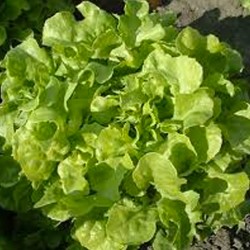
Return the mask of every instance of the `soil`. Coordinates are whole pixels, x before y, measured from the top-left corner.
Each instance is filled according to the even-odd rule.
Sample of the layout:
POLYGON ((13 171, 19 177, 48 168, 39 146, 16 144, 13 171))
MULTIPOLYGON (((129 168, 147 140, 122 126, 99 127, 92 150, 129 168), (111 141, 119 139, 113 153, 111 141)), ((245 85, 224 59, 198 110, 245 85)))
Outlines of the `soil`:
POLYGON ((250 248, 250 215, 247 215, 244 220, 245 224, 243 228, 239 228, 236 226, 232 228, 224 227, 223 227, 216 232, 216 234, 212 234, 208 239, 202 242, 198 242, 194 243, 190 250, 249 250, 250 248))

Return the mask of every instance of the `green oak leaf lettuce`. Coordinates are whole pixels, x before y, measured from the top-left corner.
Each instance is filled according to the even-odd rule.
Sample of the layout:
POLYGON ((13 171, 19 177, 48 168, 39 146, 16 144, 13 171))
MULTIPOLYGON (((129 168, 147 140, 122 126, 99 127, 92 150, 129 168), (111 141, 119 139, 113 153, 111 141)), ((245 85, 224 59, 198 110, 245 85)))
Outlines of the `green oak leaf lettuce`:
POLYGON ((43 26, 42 46, 31 36, 7 53, 1 64, 1 75, 0 136, 4 139, 3 148, 9 152, 8 157, 0 155, 0 205, 12 209, 36 209, 59 225, 67 222, 71 231, 72 241, 68 249, 115 250, 136 249, 144 243, 151 244, 157 250, 174 249, 179 250, 188 249, 193 237, 199 235, 197 224, 204 224, 212 229, 224 223, 240 206, 249 187, 249 179, 245 170, 245 160, 250 151, 250 120, 248 88, 244 81, 235 81, 232 76, 242 71, 243 67, 240 55, 213 35, 203 36, 189 26, 180 31, 174 27, 175 13, 150 13, 147 0, 127 0, 124 15, 111 14, 86 1, 77 6, 83 17, 77 19, 68 11, 59 12, 47 20, 43 26), (19 196, 18 189, 23 191, 26 186, 28 191, 27 208, 17 198, 15 207, 12 200, 5 195, 10 191, 19 196))

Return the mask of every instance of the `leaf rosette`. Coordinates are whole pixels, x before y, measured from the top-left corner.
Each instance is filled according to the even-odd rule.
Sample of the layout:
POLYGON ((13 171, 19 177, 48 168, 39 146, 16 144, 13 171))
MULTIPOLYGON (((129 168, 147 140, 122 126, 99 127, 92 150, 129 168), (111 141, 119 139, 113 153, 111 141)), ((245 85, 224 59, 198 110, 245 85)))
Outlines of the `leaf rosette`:
MULTIPOLYGON (((234 75, 241 72, 243 67, 240 55, 226 44, 221 42, 213 35, 203 36, 189 26, 179 32, 174 26, 175 15, 169 12, 159 13, 149 13, 148 2, 141 0, 127 0, 124 15, 112 15, 85 1, 76 7, 84 18, 77 21, 70 12, 59 12, 44 22, 42 47, 32 38, 28 38, 22 43, 8 52, 2 63, 1 84, 3 101, 0 108, 0 134, 5 140, 4 148, 10 148, 14 159, 20 166, 20 175, 31 183, 33 190, 33 207, 42 210, 46 216, 58 222, 71 221, 73 225, 72 236, 84 247, 91 250, 111 249, 118 250, 135 247, 150 241, 156 250, 167 249, 187 249, 193 237, 198 235, 197 223, 203 223, 212 228, 224 223, 234 223, 238 218, 230 218, 244 201, 244 196, 249 187, 249 179, 241 164, 250 151, 250 118, 249 99, 246 82, 232 80, 234 75)), ((13 165, 13 184, 17 182, 16 165, 13 165)), ((0 188, 7 181, 0 179, 0 188)))

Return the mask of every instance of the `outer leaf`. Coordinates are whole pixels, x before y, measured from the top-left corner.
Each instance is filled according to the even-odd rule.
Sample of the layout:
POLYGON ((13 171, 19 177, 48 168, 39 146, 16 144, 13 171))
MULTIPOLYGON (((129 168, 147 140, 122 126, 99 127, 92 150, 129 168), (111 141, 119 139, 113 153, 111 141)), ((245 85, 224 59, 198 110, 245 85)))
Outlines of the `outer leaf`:
POLYGON ((242 71, 243 69, 243 61, 241 56, 239 52, 236 51, 231 49, 232 48, 226 48, 223 50, 223 54, 226 58, 227 62, 227 66, 226 70, 230 73, 234 74, 242 71))
POLYGON ((22 77, 26 78, 30 80, 37 80, 38 83, 42 80, 47 76, 46 72, 50 71, 52 68, 52 66, 50 58, 47 54, 44 49, 40 48, 37 42, 33 38, 29 38, 24 42, 11 51, 6 57, 4 61, 8 70, 10 75, 14 77, 22 77), (23 61, 24 57, 27 60, 23 61))
POLYGON ((203 74, 202 68, 200 64, 195 60, 186 56, 171 57, 170 55, 166 54, 160 50, 154 50, 148 57, 144 62, 143 71, 147 72, 150 71, 159 71, 163 74, 171 88, 171 92, 175 95, 179 93, 184 94, 188 94, 192 93, 199 88, 202 82, 203 74))
POLYGON ((84 177, 86 170, 84 167, 85 162, 81 159, 81 155, 77 152, 73 152, 73 154, 64 160, 60 162, 59 166, 58 167, 58 173, 60 177, 62 182, 62 186, 65 193, 66 194, 68 194, 76 191, 80 191, 88 193, 89 189, 87 180, 84 177))
POLYGON ((159 230, 156 234, 153 242, 153 249, 156 250, 173 250, 173 244, 169 242, 166 236, 166 234, 163 230, 159 230))
POLYGON ((97 194, 107 198, 113 201, 119 200, 120 196, 119 187, 125 173, 125 169, 119 167, 115 169, 114 169, 106 164, 105 163, 101 163, 90 168, 88 172, 89 181, 92 189, 97 192, 97 194))
MULTIPOLYGON (((113 201, 103 196, 99 195, 92 195, 84 196, 84 193, 73 193, 70 195, 64 197, 60 200, 59 204, 68 212, 69 216, 74 218, 77 217, 84 216, 89 214, 90 218, 92 212, 97 215, 98 215, 98 211, 100 210, 100 214, 107 210, 107 208, 111 207, 113 205, 113 201)), ((61 221, 60 218, 59 221, 61 221)))
POLYGON ((187 135, 189 137, 191 142, 194 147, 200 162, 207 162, 214 158, 216 154, 220 151, 222 144, 222 136, 220 128, 215 124, 212 123, 208 125, 210 126, 204 127, 193 127, 188 130, 187 135))
POLYGON ((47 158, 46 157, 45 153, 41 151, 41 149, 35 138, 30 135, 29 132, 21 129, 16 133, 16 146, 14 149, 14 159, 19 162, 23 172, 24 172, 28 179, 34 183, 44 180, 48 179, 51 174, 55 168, 56 163, 48 160, 43 160, 47 158), (31 137, 34 140, 31 143, 31 137))
POLYGON ((219 73, 214 73, 216 74, 212 74, 207 77, 204 82, 204 85, 214 89, 219 92, 225 93, 231 95, 229 96, 234 96, 235 92, 235 87, 233 83, 226 79, 225 79, 223 75, 219 73))
POLYGON ((136 43, 137 46, 141 44, 144 41, 159 41, 164 38, 165 34, 165 31, 161 24, 154 22, 154 19, 149 17, 151 17, 152 16, 147 16, 143 21, 137 32, 136 43))
POLYGON ((213 160, 213 161, 224 173, 228 168, 232 167, 232 169, 233 169, 238 166, 240 161, 242 160, 242 156, 241 153, 235 152, 231 147, 229 144, 226 144, 221 150, 219 154, 217 154, 213 160))
POLYGON ((248 0, 240 0, 241 3, 244 8, 249 9, 250 9, 250 1, 248 0))
POLYGON ((106 222, 105 220, 95 221, 80 221, 80 220, 75 222, 75 230, 73 236, 75 238, 81 243, 81 245, 85 247, 90 250, 104 250, 108 249, 113 250, 121 250, 125 249, 125 246, 114 241, 108 236, 107 237, 106 228, 106 222))
POLYGON ((195 169, 197 162, 197 154, 194 148, 189 139, 189 138, 184 135, 176 133, 171 133, 168 140, 166 153, 164 151, 164 155, 170 160, 177 170, 179 174, 185 174, 189 173, 195 169))
POLYGON ((250 127, 250 105, 248 104, 247 103, 245 109, 237 111, 232 115, 225 121, 225 125, 223 126, 225 135, 229 141, 233 149, 239 152, 249 154, 250 152, 250 139, 249 135, 250 127))
POLYGON ((224 212, 228 211, 233 208, 234 208, 244 201, 246 192, 249 188, 249 180, 246 174, 242 172, 241 173, 229 174, 225 174, 217 171, 212 168, 208 171, 209 178, 218 178, 223 180, 227 182, 227 187, 225 191, 223 192, 216 193, 210 197, 204 202, 207 203, 218 203, 220 208, 220 212, 224 212))
POLYGON ((112 206, 113 202, 106 198, 101 196, 95 195, 87 195, 86 192, 77 192, 71 193, 67 195, 63 192, 62 186, 59 181, 60 180, 55 180, 51 185, 46 188, 42 197, 35 203, 35 208, 42 208, 47 215, 49 217, 54 220, 60 221, 64 221, 72 217, 79 217, 87 214, 91 212, 95 208, 106 208, 112 206))
POLYGON ((97 159, 100 161, 106 160, 111 157, 120 156, 124 155, 130 146, 128 141, 123 136, 121 132, 123 132, 117 128, 113 127, 109 127, 102 130, 97 140, 97 149, 96 147, 97 159))
POLYGON ((205 50, 206 46, 206 38, 203 36, 196 30, 190 27, 186 27, 188 28, 183 29, 178 35, 176 39, 176 45, 178 49, 181 53, 189 56, 193 56, 205 50))
POLYGON ((140 0, 132 1, 134 0, 126 0, 126 4, 124 10, 126 15, 131 16, 139 16, 137 17, 141 18, 147 15, 149 11, 149 5, 146 1, 140 0))
POLYGON ((122 38, 124 42, 128 48, 132 48, 135 46, 136 38, 136 33, 141 24, 141 23, 140 19, 136 16, 133 15, 133 16, 124 15, 119 18, 119 20, 118 29, 122 38))
POLYGON ((155 211, 151 210, 146 210, 142 208, 138 207, 131 207, 120 205, 114 205, 109 212, 109 218, 107 224, 107 233, 112 240, 121 244, 128 245, 137 245, 148 241, 152 238, 154 234, 156 229, 155 220, 156 220, 155 215, 155 211))
POLYGON ((147 189, 151 183, 152 184, 155 185, 156 189, 165 197, 175 197, 179 195, 180 191, 180 187, 186 180, 178 178, 176 169, 168 159, 164 156, 158 153, 151 152, 146 154, 140 159, 136 168, 133 173, 133 178, 137 186, 141 189, 147 189))
MULTIPOLYGON (((110 14, 100 9, 92 3, 86 1, 77 6, 79 10, 85 18, 82 23, 80 23, 78 27, 78 31, 77 40, 84 41, 89 45, 94 41, 94 45, 93 49, 103 48, 103 46, 100 42, 100 47, 96 46, 98 42, 94 39, 98 39, 101 36, 105 34, 106 38, 109 33, 109 38, 111 38, 111 44, 107 44, 106 50, 109 46, 109 51, 111 51, 113 47, 120 43, 116 34, 111 31, 116 30, 117 20, 110 14)), ((104 42, 105 45, 105 39, 104 42)))
POLYGON ((0 186, 5 188, 10 187, 14 185, 19 181, 19 177, 20 167, 16 161, 14 161, 12 157, 8 156, 0 156, 0 174, 1 172, 0 179, 0 186))
POLYGON ((101 83, 101 84, 107 81, 112 77, 115 64, 110 63, 110 65, 107 65, 95 62, 93 62, 88 64, 87 69, 89 69, 93 71, 95 76, 95 80, 99 83, 101 83))
POLYGON ((47 217, 55 221, 62 222, 69 220, 72 216, 72 215, 69 211, 69 210, 64 204, 60 203, 57 203, 50 205, 44 208, 43 207, 43 211, 47 216, 47 217))
POLYGON ((47 186, 45 190, 43 195, 40 200, 36 202, 35 207, 36 208, 42 207, 55 203, 63 197, 63 189, 62 191, 61 186, 59 182, 60 181, 54 181, 54 183, 50 185, 47 186))
POLYGON ((24 213, 29 211, 32 207, 32 202, 31 198, 32 194, 32 188, 29 182, 24 178, 20 178, 19 182, 18 182, 10 187, 6 188, 4 188, 0 186, 0 206, 5 209, 11 211, 24 213))
POLYGON ((51 19, 47 20, 44 26, 43 33, 43 44, 47 45, 48 46, 53 46, 57 44, 59 43, 57 42, 63 43, 66 45, 74 41, 75 37, 75 32, 74 32, 76 24, 76 23, 71 13, 67 12, 61 12, 63 13, 58 13, 54 15, 51 19))
POLYGON ((115 99, 111 97, 106 97, 98 96, 93 99, 93 100, 90 108, 95 118, 99 123, 103 124, 110 122, 111 119, 114 118, 117 113, 117 111, 118 101, 115 99))
POLYGON ((213 100, 211 91, 210 90, 201 88, 196 92, 192 94, 178 94, 175 98, 175 102, 174 119, 183 121, 184 128, 187 128, 199 125, 203 125, 213 116, 214 112, 214 100, 213 100))
POLYGON ((168 239, 169 244, 171 244, 173 248, 171 249, 176 249, 181 250, 186 249, 186 246, 190 244, 191 240, 190 236, 189 235, 191 228, 190 222, 187 215, 185 211, 185 204, 179 201, 176 201, 167 199, 163 199, 158 203, 158 207, 160 219, 167 227, 168 229, 168 236, 165 237, 168 239))

